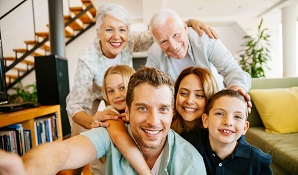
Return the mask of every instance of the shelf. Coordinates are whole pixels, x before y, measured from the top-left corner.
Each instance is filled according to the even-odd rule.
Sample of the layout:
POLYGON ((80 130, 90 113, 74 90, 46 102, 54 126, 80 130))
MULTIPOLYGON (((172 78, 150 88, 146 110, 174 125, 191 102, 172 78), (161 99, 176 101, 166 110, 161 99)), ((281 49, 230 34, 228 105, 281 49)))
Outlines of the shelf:
POLYGON ((0 113, 0 128, 14 124, 22 124, 24 129, 30 129, 31 131, 32 147, 36 147, 37 140, 35 138, 34 120, 51 114, 55 114, 56 112, 57 118, 57 125, 58 136, 59 134, 58 140, 63 140, 62 127, 61 120, 60 105, 51 105, 47 106, 38 106, 40 107, 26 109, 14 112, 6 113, 0 113))

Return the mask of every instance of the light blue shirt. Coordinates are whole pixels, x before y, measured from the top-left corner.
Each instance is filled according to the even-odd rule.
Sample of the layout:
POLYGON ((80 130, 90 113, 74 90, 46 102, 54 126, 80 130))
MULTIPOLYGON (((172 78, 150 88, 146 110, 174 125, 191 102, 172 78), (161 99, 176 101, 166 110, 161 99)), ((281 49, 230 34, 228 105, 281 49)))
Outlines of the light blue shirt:
MULTIPOLYGON (((184 68, 191 66, 197 66, 209 69, 216 78, 219 73, 223 78, 220 83, 217 77, 216 80, 220 88, 223 85, 228 88, 235 85, 243 87, 247 93, 251 87, 251 76, 247 72, 243 71, 228 49, 227 49, 219 39, 210 39, 204 32, 201 38, 192 28, 188 28, 189 44, 188 53, 192 60, 192 64, 191 64, 184 68), (216 67, 216 73, 212 68, 216 67)), ((148 51, 148 56, 146 66, 158 68, 171 76, 174 81, 177 77, 171 74, 169 67, 170 67, 170 57, 165 54, 157 43, 155 42, 148 51)))
MULTIPOLYGON (((165 144, 163 153, 161 159, 161 163, 159 169, 159 175, 197 175, 206 175, 205 167, 202 156, 198 152, 190 143, 185 140, 179 135, 172 130, 170 130, 168 134, 167 140, 165 144)), ((106 129, 102 127, 94 128, 80 134, 89 138, 93 143, 96 149, 97 153, 97 158, 102 158, 100 157, 106 156, 106 174, 113 175, 119 175, 123 174, 130 175, 138 174, 123 156, 113 143, 106 129)), ((127 129, 130 136, 133 138, 129 125, 127 125, 127 129)))

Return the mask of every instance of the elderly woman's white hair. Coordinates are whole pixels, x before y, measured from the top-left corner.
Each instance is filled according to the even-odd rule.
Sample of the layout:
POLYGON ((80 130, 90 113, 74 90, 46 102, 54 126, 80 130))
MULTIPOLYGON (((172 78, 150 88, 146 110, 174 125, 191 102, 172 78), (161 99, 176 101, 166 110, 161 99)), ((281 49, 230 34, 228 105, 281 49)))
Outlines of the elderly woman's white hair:
POLYGON ((101 26, 103 22, 103 18, 107 15, 111 16, 119 20, 125 24, 129 28, 131 23, 131 19, 127 10, 122 6, 117 4, 109 3, 104 3, 106 4, 102 4, 97 10, 96 19, 96 29, 100 29, 101 26))

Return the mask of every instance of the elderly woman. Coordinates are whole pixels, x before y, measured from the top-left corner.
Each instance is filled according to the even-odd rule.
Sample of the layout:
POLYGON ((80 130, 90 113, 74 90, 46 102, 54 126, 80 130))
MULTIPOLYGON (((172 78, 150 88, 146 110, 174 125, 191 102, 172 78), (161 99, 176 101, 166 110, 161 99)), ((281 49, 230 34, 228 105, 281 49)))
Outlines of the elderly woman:
MULTIPOLYGON (((100 6, 97 11, 96 22, 96 39, 84 50, 79 54, 78 64, 75 75, 74 84, 66 100, 67 104, 67 110, 72 126, 72 136, 78 134, 86 129, 90 129, 93 127, 104 126, 105 123, 100 122, 111 118, 115 115, 110 115, 106 112, 98 112, 97 109, 102 98, 101 87, 105 71, 111 66, 118 64, 128 65, 132 66, 132 52, 138 52, 145 51, 153 44, 153 38, 149 31, 134 33, 129 33, 131 21, 130 17, 126 9, 121 6, 116 4, 108 3, 100 6), (99 123, 94 124, 94 118, 101 119, 99 123)), ((203 24, 193 19, 192 22, 187 25, 194 25, 198 32, 201 32, 198 26, 203 28, 207 33, 214 33, 203 24)), ((104 166, 95 166, 99 171, 104 166)), ((95 174, 102 174, 96 171, 91 171, 95 174)), ((104 175, 104 167, 102 171, 104 175)), ((93 169, 91 165, 91 170, 93 169)))
MULTIPOLYGON (((129 28, 131 21, 128 13, 122 6, 114 4, 104 4, 98 8, 97 12, 96 21, 97 36, 93 42, 79 54, 78 64, 75 75, 74 84, 67 98, 67 106, 68 116, 71 117, 74 122, 86 129, 91 129, 92 121, 92 116, 96 113, 99 102, 102 98, 101 87, 105 71, 111 66, 118 64, 132 65, 132 55, 135 45, 144 45, 146 50, 153 43, 151 35, 147 32, 141 32, 139 37, 143 39, 144 43, 133 43, 130 35, 129 34, 129 28), (146 41, 142 38, 147 38, 146 41)), ((74 123, 73 130, 76 126, 74 123)), ((143 51, 139 49, 138 51, 143 51)))

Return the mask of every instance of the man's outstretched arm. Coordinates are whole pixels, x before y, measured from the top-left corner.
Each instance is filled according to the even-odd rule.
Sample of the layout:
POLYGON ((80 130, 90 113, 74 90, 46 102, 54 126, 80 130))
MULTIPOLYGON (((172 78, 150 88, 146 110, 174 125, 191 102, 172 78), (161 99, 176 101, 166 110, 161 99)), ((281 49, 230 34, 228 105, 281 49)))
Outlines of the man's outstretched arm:
POLYGON ((87 137, 80 135, 73 137, 63 141, 57 141, 49 143, 46 143, 35 148, 31 150, 24 155, 22 157, 24 164, 25 170, 28 175, 41 175, 39 174, 48 175, 52 175, 57 173, 61 170, 68 169, 73 169, 81 167, 96 159, 97 157, 97 153, 93 144, 87 137))

